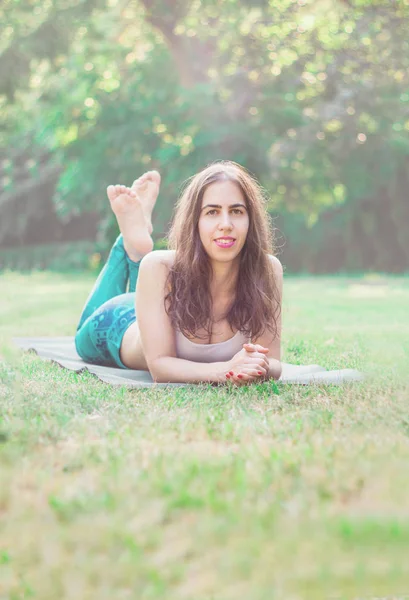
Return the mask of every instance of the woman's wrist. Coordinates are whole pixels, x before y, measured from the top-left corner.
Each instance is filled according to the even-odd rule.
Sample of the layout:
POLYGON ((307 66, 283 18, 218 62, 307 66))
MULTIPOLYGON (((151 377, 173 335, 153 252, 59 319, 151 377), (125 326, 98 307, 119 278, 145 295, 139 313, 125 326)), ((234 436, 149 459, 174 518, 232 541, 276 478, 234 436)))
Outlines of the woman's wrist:
POLYGON ((272 378, 276 380, 280 378, 282 371, 282 364, 279 360, 271 358, 269 358, 269 366, 267 378, 272 378))
POLYGON ((226 375, 230 370, 231 369, 229 360, 225 362, 223 362, 213 363, 214 370, 213 375, 212 381, 215 383, 226 383, 227 381, 226 375))

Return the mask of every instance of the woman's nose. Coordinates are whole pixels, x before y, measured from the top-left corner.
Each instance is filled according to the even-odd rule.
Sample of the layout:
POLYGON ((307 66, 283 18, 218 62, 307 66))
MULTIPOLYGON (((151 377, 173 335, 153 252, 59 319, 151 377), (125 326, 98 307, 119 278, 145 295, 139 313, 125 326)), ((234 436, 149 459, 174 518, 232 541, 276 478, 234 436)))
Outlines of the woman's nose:
POLYGON ((221 213, 219 224, 219 228, 231 228, 232 225, 231 220, 229 213, 221 213))

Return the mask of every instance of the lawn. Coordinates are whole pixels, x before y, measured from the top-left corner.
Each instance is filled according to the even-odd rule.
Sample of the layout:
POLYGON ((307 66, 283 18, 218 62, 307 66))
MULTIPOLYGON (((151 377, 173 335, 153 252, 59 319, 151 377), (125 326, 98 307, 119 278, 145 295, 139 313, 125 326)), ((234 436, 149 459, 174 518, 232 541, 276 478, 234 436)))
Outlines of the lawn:
POLYGON ((111 387, 85 373, 78 375, 14 349, 11 336, 71 336, 93 279, 89 274, 0 274, 0 566, 0 599, 80 600, 248 600, 394 597, 409 598, 408 546, 409 536, 409 382, 409 278, 395 277, 286 277, 284 292, 283 361, 295 363, 318 363, 328 368, 359 368, 368 375, 364 382, 340 386, 293 386, 269 383, 241 388, 202 386, 137 391, 111 387))

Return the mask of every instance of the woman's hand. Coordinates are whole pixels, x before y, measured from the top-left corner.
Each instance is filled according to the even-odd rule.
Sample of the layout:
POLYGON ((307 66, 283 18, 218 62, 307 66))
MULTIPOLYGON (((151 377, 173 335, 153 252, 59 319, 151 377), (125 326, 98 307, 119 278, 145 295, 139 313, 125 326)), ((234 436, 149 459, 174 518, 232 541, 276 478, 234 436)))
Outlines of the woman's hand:
POLYGON ((245 385, 253 382, 257 380, 268 378, 269 370, 269 360, 266 356, 270 350, 260 345, 248 343, 243 345, 243 349, 234 356, 228 364, 228 369, 226 373, 226 380, 230 381, 236 385, 245 385))

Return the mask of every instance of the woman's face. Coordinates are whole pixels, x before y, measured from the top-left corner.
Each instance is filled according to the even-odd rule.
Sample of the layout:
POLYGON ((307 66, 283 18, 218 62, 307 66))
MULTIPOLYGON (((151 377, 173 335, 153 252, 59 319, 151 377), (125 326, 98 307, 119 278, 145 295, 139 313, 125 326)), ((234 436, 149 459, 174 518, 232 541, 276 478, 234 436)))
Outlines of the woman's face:
POLYGON ((234 260, 239 254, 245 244, 249 226, 249 217, 244 196, 239 186, 231 181, 213 182, 207 187, 203 196, 201 210, 198 225, 200 239, 206 252, 212 261, 227 262, 234 260))

